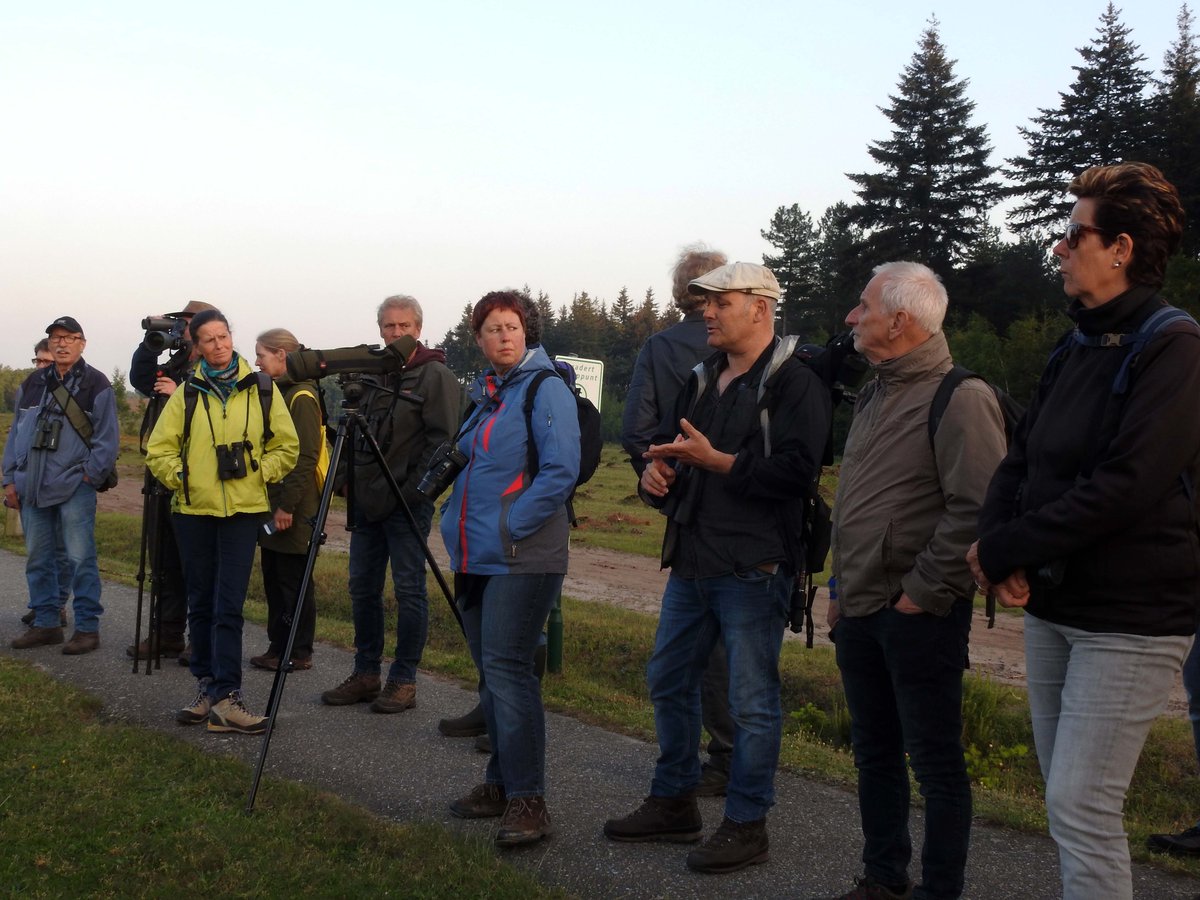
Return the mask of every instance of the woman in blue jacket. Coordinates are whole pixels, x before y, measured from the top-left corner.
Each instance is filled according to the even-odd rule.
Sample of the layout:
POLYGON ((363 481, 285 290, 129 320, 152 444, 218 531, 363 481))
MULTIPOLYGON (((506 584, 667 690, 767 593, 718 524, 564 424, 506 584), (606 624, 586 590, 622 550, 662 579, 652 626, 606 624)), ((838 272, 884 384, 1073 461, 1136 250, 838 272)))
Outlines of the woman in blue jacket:
POLYGON ((577 481, 580 444, 575 399, 543 349, 526 349, 523 296, 514 291, 488 293, 474 306, 471 321, 477 342, 490 365, 468 392, 473 405, 455 442, 466 461, 441 512, 441 529, 455 575, 456 593, 470 650, 480 674, 480 697, 493 747, 483 783, 449 806, 454 815, 465 818, 503 817, 495 842, 501 847, 533 843, 551 832, 544 799, 545 725, 539 683, 534 671, 534 650, 567 570, 569 526, 565 504, 577 481), (527 390, 538 380, 528 421, 524 412, 527 390), (535 378, 547 369, 552 377, 535 378))

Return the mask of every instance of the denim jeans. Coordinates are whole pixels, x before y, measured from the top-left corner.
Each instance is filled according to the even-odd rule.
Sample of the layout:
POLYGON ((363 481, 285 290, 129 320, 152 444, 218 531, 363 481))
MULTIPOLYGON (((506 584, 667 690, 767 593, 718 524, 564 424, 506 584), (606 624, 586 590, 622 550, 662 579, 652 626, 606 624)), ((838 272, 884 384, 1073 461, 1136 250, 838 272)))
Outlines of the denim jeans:
POLYGON ((731 761, 735 725, 729 711, 729 677, 728 664, 723 641, 718 639, 709 658, 701 684, 701 699, 702 723, 710 738, 706 748, 709 756, 702 769, 715 769, 728 777, 731 761))
POLYGON ((74 627, 77 632, 94 633, 99 631, 99 618, 103 611, 95 544, 96 491, 89 483, 83 481, 70 498, 60 504, 40 508, 22 503, 20 510, 27 551, 26 572, 30 607, 35 613, 34 627, 59 627, 60 600, 63 590, 60 580, 64 574, 68 576, 69 590, 74 596, 74 627), (70 573, 60 572, 56 550, 60 536, 70 573))
POLYGON ((468 646, 480 674, 479 693, 493 750, 485 772, 486 783, 504 786, 508 798, 545 795, 545 723, 539 681, 534 670, 534 651, 542 638, 542 630, 563 583, 562 574, 525 574, 519 575, 457 576, 456 587, 465 589, 458 599, 468 646))
MULTIPOLYGON (((1183 665, 1182 673, 1183 683, 1188 699, 1188 711, 1193 733, 1194 746, 1200 763, 1200 640, 1194 640, 1193 644, 1183 665)), ((1199 631, 1196 637, 1200 637, 1199 631)))
POLYGON ((263 516, 254 514, 237 514, 227 517, 175 514, 174 519, 188 593, 188 614, 192 647, 190 671, 198 679, 208 679, 208 696, 216 703, 241 688, 243 608, 257 544, 257 531, 263 516))
MULTIPOLYGON (((380 522, 362 523, 352 532, 349 556, 349 589, 355 633, 355 672, 376 674, 380 672, 385 640, 383 590, 386 569, 390 560, 397 611, 395 658, 386 679, 400 683, 415 683, 417 668, 426 642, 428 627, 428 607, 424 550, 404 511, 401 507, 380 522)), ((434 504, 424 500, 410 505, 422 538, 429 538, 434 504)))
POLYGON ((672 573, 664 593, 654 650, 647 667, 648 686, 654 709, 660 752, 651 787, 652 796, 673 797, 693 791, 700 777, 701 682, 705 667, 719 636, 724 640, 729 670, 729 707, 735 727, 724 815, 739 823, 763 820, 774 801, 774 779, 783 731, 778 664, 787 613, 791 574, 782 568, 774 575, 755 569, 748 572, 708 578, 683 578, 672 573))
POLYGON ((886 884, 905 884, 912 852, 909 830, 910 792, 906 753, 926 805, 921 881, 913 895, 919 898, 956 898, 962 895, 972 815, 972 799, 962 743, 962 688, 972 610, 969 600, 958 600, 945 618, 926 613, 908 615, 888 606, 868 616, 839 618, 834 630, 835 649, 849 711, 864 841, 863 859, 866 874, 886 884))
POLYGON ((1046 806, 1050 832, 1058 845, 1064 900, 1104 897, 1125 900, 1133 895, 1128 838, 1123 827, 1123 802, 1150 726, 1166 706, 1171 686, 1194 636, 1154 636, 1088 632, 1025 615, 1025 637, 1028 692, 1035 743, 1046 790, 1046 806))

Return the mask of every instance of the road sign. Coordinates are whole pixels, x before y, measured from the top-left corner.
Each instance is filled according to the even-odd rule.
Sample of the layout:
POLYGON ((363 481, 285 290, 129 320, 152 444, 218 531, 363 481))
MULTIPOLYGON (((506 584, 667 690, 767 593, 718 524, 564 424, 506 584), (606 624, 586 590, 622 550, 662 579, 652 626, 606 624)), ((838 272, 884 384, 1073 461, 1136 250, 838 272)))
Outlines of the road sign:
POLYGON ((601 404, 604 369, 604 361, 557 355, 555 359, 568 363, 574 368, 576 375, 576 384, 583 396, 588 399, 600 410, 601 404))

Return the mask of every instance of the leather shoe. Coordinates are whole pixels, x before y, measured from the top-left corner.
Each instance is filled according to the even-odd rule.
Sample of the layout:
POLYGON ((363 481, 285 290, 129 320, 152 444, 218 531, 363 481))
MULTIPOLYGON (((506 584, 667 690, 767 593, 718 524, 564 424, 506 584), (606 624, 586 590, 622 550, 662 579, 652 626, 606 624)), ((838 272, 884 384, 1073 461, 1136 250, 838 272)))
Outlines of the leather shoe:
POLYGON ((61 644, 64 640, 63 629, 59 627, 50 627, 46 628, 30 627, 25 634, 12 640, 10 646, 14 649, 28 649, 36 646, 61 644))
POLYGON ((100 645, 98 632, 83 632, 76 630, 70 639, 62 649, 62 653, 66 655, 81 655, 96 650, 100 645))
POLYGON ((1169 834, 1151 834, 1147 839, 1147 846, 1151 851, 1162 852, 1175 856, 1184 857, 1191 857, 1200 856, 1200 823, 1179 833, 1169 834))

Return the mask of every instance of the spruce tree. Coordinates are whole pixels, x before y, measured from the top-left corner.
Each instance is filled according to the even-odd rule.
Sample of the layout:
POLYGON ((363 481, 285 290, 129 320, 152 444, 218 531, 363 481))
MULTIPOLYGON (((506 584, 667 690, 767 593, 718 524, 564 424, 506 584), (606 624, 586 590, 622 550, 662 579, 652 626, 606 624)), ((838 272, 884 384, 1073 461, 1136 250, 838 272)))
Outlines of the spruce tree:
POLYGON ((965 256, 973 243, 981 237, 985 215, 995 200, 999 185, 993 180, 995 169, 987 163, 991 150, 984 127, 970 124, 975 104, 966 97, 967 80, 954 78, 954 61, 948 59, 938 33, 938 22, 933 18, 921 36, 917 50, 898 83, 898 94, 889 96, 890 107, 879 109, 894 126, 890 139, 871 143, 867 151, 880 168, 880 172, 849 174, 860 202, 852 208, 854 220, 867 229, 866 250, 872 263, 901 258, 914 259, 943 272, 965 256))
POLYGON ((861 228, 854 224, 851 209, 845 202, 838 202, 826 209, 819 222, 817 252, 819 263, 819 273, 816 294, 812 304, 813 316, 812 320, 818 332, 807 336, 816 340, 823 333, 826 338, 845 330, 844 318, 857 303, 863 289, 870 279, 872 265, 864 258, 863 247, 864 236, 861 228))
POLYGON ((806 325, 810 325, 811 309, 809 305, 814 298, 818 273, 816 250, 817 233, 810 215, 801 209, 797 203, 789 207, 780 206, 773 216, 770 228, 760 232, 762 237, 780 252, 776 255, 763 254, 763 264, 772 270, 780 285, 782 295, 776 311, 777 328, 781 334, 802 333, 806 325))
POLYGON ((1008 226, 1018 232, 1056 228, 1067 217, 1072 203, 1065 193, 1066 184, 1078 173, 1092 166, 1143 159, 1147 156, 1148 120, 1144 95, 1149 84, 1150 73, 1139 65, 1146 61, 1130 38, 1131 30, 1120 22, 1120 11, 1110 1, 1100 20, 1097 36, 1088 47, 1078 48, 1084 64, 1072 67, 1078 74, 1068 92, 1061 93, 1058 108, 1040 109, 1030 128, 1017 129, 1028 145, 1027 155, 1008 159, 1004 173, 1014 184, 1005 194, 1021 199, 1008 215, 1008 226))
POLYGON ((1193 258, 1200 253, 1200 50, 1193 32, 1194 18, 1186 3, 1177 15, 1178 37, 1165 54, 1161 79, 1155 79, 1155 91, 1150 107, 1153 123, 1149 130, 1155 147, 1147 156, 1178 189, 1187 215, 1187 226, 1183 238, 1182 251, 1193 258))

